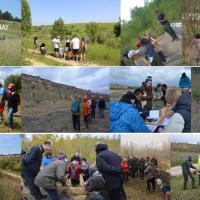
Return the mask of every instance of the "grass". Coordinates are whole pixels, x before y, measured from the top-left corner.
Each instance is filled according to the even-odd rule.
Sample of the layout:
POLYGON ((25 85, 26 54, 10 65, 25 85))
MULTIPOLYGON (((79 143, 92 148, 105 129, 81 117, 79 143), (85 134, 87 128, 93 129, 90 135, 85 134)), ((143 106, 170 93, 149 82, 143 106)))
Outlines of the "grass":
POLYGON ((0 24, 9 24, 9 30, 7 31, 1 31, 0 33, 0 37, 1 37, 5 34, 8 38, 7 42, 4 42, 0 43, 0 65, 5 66, 20 66, 21 64, 21 24, 17 22, 13 22, 0 20, 0 24))
POLYGON ((193 163, 197 163, 197 160, 199 153, 189 152, 173 151, 172 149, 171 154, 171 167, 178 166, 180 166, 185 159, 189 156, 192 156, 193 158, 193 163))
MULTIPOLYGON (((171 177, 171 199, 176 200, 200 200, 200 188, 194 189, 191 188, 191 182, 189 179, 188 184, 188 190, 183 191, 183 177, 181 176, 177 176, 175 177, 171 177)), ((195 177, 196 181, 196 186, 198 183, 198 176, 195 177)))

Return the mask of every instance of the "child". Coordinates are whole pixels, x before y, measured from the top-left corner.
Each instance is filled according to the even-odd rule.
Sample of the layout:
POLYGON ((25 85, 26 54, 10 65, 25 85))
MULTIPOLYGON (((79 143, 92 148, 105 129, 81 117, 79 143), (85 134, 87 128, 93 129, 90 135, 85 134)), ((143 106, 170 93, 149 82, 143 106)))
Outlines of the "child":
POLYGON ((40 51, 42 55, 45 55, 46 53, 45 45, 46 47, 45 43, 42 43, 40 46, 40 51))
POLYGON ((68 172, 69 174, 68 178, 70 178, 72 186, 74 187, 79 185, 80 183, 80 175, 81 171, 80 166, 77 161, 73 161, 69 166, 68 172))

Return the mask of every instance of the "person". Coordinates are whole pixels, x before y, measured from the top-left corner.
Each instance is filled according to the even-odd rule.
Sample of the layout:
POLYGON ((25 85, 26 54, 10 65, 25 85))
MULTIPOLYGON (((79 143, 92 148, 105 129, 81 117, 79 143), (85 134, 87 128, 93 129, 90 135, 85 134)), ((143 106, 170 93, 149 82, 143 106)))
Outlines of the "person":
POLYGON ((69 173, 68 177, 71 181, 72 186, 74 187, 80 185, 80 178, 81 170, 80 166, 78 162, 74 160, 75 161, 72 161, 68 168, 68 175, 69 173))
POLYGON ((81 57, 81 61, 84 61, 85 59, 86 52, 87 46, 87 44, 84 37, 82 37, 80 44, 80 51, 81 57))
POLYGON ((186 190, 187 190, 187 186, 188 178, 189 176, 192 182, 192 187, 193 189, 196 188, 195 185, 195 179, 190 169, 191 168, 196 170, 196 168, 197 167, 193 166, 192 162, 192 158, 191 156, 187 156, 189 157, 184 161, 182 163, 182 172, 184 180, 184 184, 183 189, 186 190))
POLYGON ((21 103, 20 96, 16 90, 15 85, 11 83, 8 86, 8 87, 5 97, 5 101, 6 99, 8 103, 7 108, 8 106, 8 112, 7 110, 8 114, 7 113, 8 120, 8 131, 13 131, 14 129, 13 117, 14 113, 18 112, 18 107, 20 104, 21 103))
POLYGON ((84 96, 83 109, 83 115, 85 124, 85 128, 88 129, 89 127, 89 123, 90 111, 90 107, 89 103, 88 98, 87 96, 84 96))
POLYGON ((58 37, 54 37, 52 40, 52 44, 54 49, 54 54, 57 59, 59 55, 59 51, 60 41, 58 39, 58 37))
POLYGON ((48 140, 46 141, 44 141, 42 145, 36 145, 32 147, 31 148, 27 153, 23 155, 21 160, 21 164, 22 170, 21 168, 21 173, 25 186, 27 186, 30 191, 31 195, 33 196, 35 200, 41 200, 43 196, 40 191, 39 187, 34 184, 35 179, 39 172, 40 172, 40 168, 42 161, 42 156, 44 152, 49 150, 50 148, 51 150, 52 142, 48 140))
POLYGON ((80 165, 81 163, 80 153, 78 152, 74 152, 76 153, 72 156, 74 157, 71 157, 70 162, 77 161, 80 165))
POLYGON ((90 200, 94 199, 103 200, 109 200, 108 192, 106 191, 105 182, 105 181, 100 173, 97 168, 95 164, 91 165, 89 170, 90 174, 90 175, 89 179, 85 182, 84 187, 85 185, 85 190, 90 193, 93 193, 91 194, 90 194, 88 199, 90 200))
POLYGON ((152 162, 153 161, 156 168, 158 167, 158 162, 156 158, 155 157, 154 155, 152 158, 152 162))
POLYGON ((195 35, 193 39, 192 38, 193 53, 194 66, 198 66, 200 61, 200 34, 198 33, 196 34, 195 35))
POLYGON ((35 36, 34 39, 34 48, 37 52, 38 50, 38 44, 39 46, 38 41, 38 36, 35 36))
POLYGON ((76 97, 72 102, 71 107, 72 117, 73 127, 74 131, 79 131, 80 133, 80 125, 81 109, 81 102, 80 98, 76 97))
POLYGON ((127 94, 123 95, 123 96, 119 102, 115 101, 112 102, 110 106, 110 131, 113 132, 121 132, 125 133, 130 132, 137 132, 135 133, 142 132, 149 132, 149 131, 136 107, 135 106, 136 98, 132 92, 128 92, 127 94))
POLYGON ((145 172, 145 159, 142 157, 139 161, 139 171, 141 179, 143 180, 145 175, 144 170, 145 172))
POLYGON ((158 22, 160 22, 160 23, 163 27, 166 32, 172 37, 172 41, 177 40, 178 40, 178 37, 175 32, 172 28, 164 13, 163 13, 158 10, 156 10, 155 13, 157 17, 158 22))
POLYGON ((147 183, 147 188, 148 192, 153 191, 155 191, 156 187, 156 181, 155 183, 156 179, 156 176, 157 170, 155 166, 153 161, 151 159, 150 162, 145 171, 146 175, 147 183))
POLYGON ((94 96, 92 96, 91 99, 91 118, 94 119, 95 119, 96 115, 96 104, 97 104, 94 96))
POLYGON ((124 159, 126 158, 122 159, 121 164, 122 174, 122 178, 123 182, 127 182, 128 180, 129 173, 129 169, 128 164, 126 159, 124 159))
POLYGON ((5 98, 6 92, 5 88, 4 88, 2 83, 0 81, 0 124, 3 120, 3 114, 5 106, 5 98))
POLYGON ((154 106, 155 108, 159 108, 163 107, 164 104, 163 97, 162 84, 160 83, 159 82, 154 90, 154 96, 155 94, 154 102, 154 106))
POLYGON ((102 176, 105 181, 106 190, 107 190, 109 197, 109 199, 117 200, 121 200, 121 193, 123 186, 122 187, 121 174, 121 164, 119 156, 115 153, 111 151, 108 150, 108 148, 107 144, 101 143, 97 143, 95 148, 96 154, 96 164, 99 171, 102 175, 102 176))
POLYGON ((200 185, 200 154, 198 157, 198 164, 199 176, 199 187, 200 185))
POLYGON ((73 57, 74 61, 78 61, 80 46, 80 41, 76 34, 75 34, 72 40, 71 41, 71 46, 73 53, 73 57))
POLYGON ((155 48, 151 42, 143 37, 142 39, 141 37, 141 44, 144 48, 145 53, 147 61, 152 65, 150 66, 162 66, 164 65, 160 57, 156 51, 155 52, 155 48))
POLYGON ((166 100, 165 96, 166 98, 167 88, 168 88, 166 84, 162 84, 162 91, 163 95, 162 99, 164 103, 165 106, 166 104, 166 100))
POLYGON ((59 182, 63 185, 61 186, 65 186, 67 181, 67 176, 66 178, 68 162, 65 155, 62 153, 61 153, 57 156, 57 160, 56 160, 51 163, 38 173, 35 179, 34 184, 39 188, 41 188, 45 190, 48 194, 51 200, 58 200, 62 198, 59 196, 56 183, 59 182))
POLYGON ((129 175, 133 178, 134 178, 133 173, 134 173, 133 170, 133 158, 132 157, 128 157, 127 162, 129 170, 129 175))
POLYGON ((45 43, 42 43, 40 46, 40 53, 43 55, 47 54, 46 53, 46 47, 45 43))
POLYGON ((66 37, 65 42, 65 56, 66 60, 70 60, 70 56, 71 46, 71 42, 69 37, 66 37))
POLYGON ((150 115, 149 114, 150 110, 152 110, 153 104, 153 96, 152 81, 152 77, 150 76, 148 76, 145 81, 141 89, 143 90, 143 95, 141 99, 142 100, 143 110, 144 114, 145 112, 146 117, 150 115))
POLYGON ((106 107, 106 103, 104 98, 102 97, 104 96, 100 96, 99 98, 98 107, 99 114, 99 118, 105 118, 104 114, 106 107))
POLYGON ((45 167, 54 161, 54 158, 52 156, 52 150, 50 149, 48 150, 47 151, 44 156, 42 160, 42 164, 44 168, 45 167))
POLYGON ((88 179, 89 177, 89 164, 87 162, 86 158, 82 158, 81 161, 82 159, 80 167, 81 169, 82 176, 85 183, 88 179))

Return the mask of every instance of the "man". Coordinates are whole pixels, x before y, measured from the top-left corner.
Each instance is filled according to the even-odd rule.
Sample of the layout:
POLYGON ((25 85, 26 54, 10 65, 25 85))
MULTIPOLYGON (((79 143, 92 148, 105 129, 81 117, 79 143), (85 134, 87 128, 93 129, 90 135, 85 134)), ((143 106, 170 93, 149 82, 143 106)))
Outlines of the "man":
POLYGON ((73 127, 74 131, 79 131, 80 133, 80 125, 81 109, 81 101, 77 96, 72 102, 71 109, 72 115, 73 127))
POLYGON ((155 13, 157 15, 157 19, 163 27, 166 32, 172 37, 172 41, 177 40, 178 40, 178 38, 176 34, 172 28, 164 13, 159 12, 161 11, 156 10, 155 13))
POLYGON ((34 182, 36 186, 43 188, 48 194, 51 200, 59 200, 60 198, 58 194, 57 187, 56 183, 59 182, 64 186, 66 185, 67 179, 67 175, 66 177, 67 172, 68 160, 67 162, 66 156, 62 153, 61 153, 57 156, 57 160, 52 162, 41 171, 40 171, 36 177, 34 182))
POLYGON ((106 144, 102 143, 97 143, 95 148, 96 152, 96 164, 99 171, 102 175, 103 179, 105 180, 106 188, 109 194, 109 199, 114 200, 121 200, 122 183, 121 178, 121 164, 119 156, 115 153, 108 150, 108 146, 106 144))
POLYGON ((195 185, 195 179, 190 169, 190 168, 194 169, 198 169, 196 167, 192 165, 192 158, 190 155, 187 160, 185 160, 182 164, 182 171, 184 179, 184 185, 183 189, 186 190, 187 190, 187 187, 188 177, 190 177, 192 182, 192 187, 193 189, 196 188, 195 185))
POLYGON ((59 54, 60 44, 59 35, 58 37, 54 37, 52 40, 53 47, 54 49, 55 57, 58 58, 59 54))
POLYGON ((102 95, 101 97, 100 95, 98 105, 99 114, 99 118, 104 118, 104 112, 106 108, 106 105, 105 100, 102 95))
POLYGON ((96 115, 96 101, 94 96, 92 96, 91 99, 91 118, 94 119, 95 119, 96 115))
POLYGON ((81 162, 80 153, 79 152, 75 152, 74 156, 72 157, 70 161, 73 162, 73 161, 77 161, 79 164, 80 166, 81 162))
POLYGON ((80 41, 76 34, 75 34, 73 39, 71 41, 71 47, 73 51, 73 57, 75 61, 78 61, 80 46, 80 41))
POLYGON ((26 154, 22 156, 22 170, 21 174, 24 181, 25 187, 26 185, 29 189, 31 194, 34 198, 36 200, 41 200, 43 196, 42 195, 40 191, 39 187, 34 184, 35 179, 37 175, 40 171, 40 165, 41 167, 43 153, 46 151, 48 151, 51 149, 52 143, 51 141, 47 140, 41 145, 36 145, 31 148, 26 154))

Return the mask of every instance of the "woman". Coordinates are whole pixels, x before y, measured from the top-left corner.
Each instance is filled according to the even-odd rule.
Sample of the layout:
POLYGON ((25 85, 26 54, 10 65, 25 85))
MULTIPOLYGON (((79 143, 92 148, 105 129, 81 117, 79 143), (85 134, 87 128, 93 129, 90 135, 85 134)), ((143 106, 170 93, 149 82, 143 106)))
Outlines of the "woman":
POLYGON ((123 133, 132 132, 137 132, 135 133, 142 132, 149 132, 147 127, 144 122, 144 121, 140 115, 139 111, 138 110, 135 106, 136 99, 135 95, 131 92, 129 92, 123 96, 119 102, 115 101, 111 103, 110 108, 110 128, 111 132, 125 132, 123 133))

